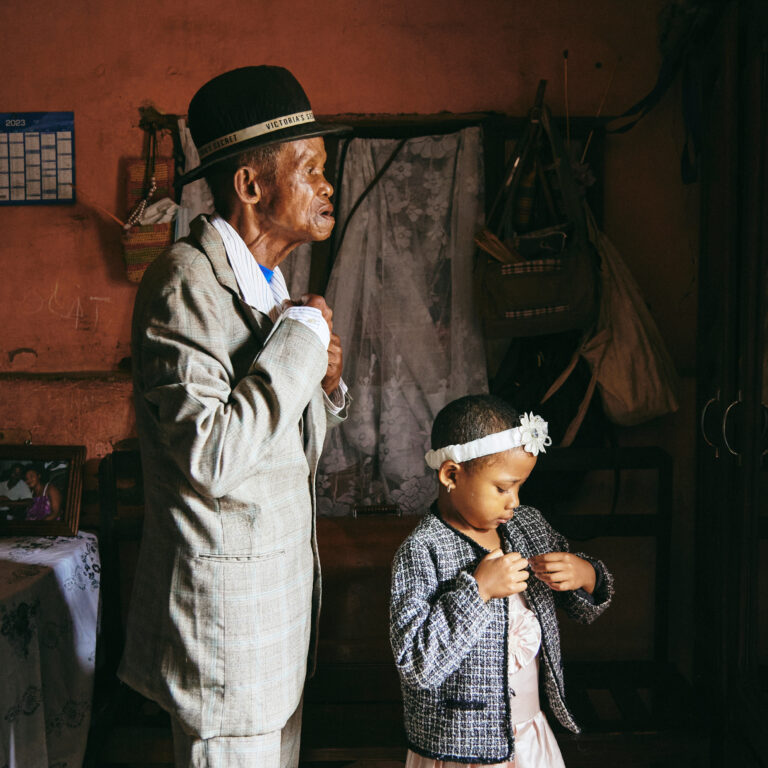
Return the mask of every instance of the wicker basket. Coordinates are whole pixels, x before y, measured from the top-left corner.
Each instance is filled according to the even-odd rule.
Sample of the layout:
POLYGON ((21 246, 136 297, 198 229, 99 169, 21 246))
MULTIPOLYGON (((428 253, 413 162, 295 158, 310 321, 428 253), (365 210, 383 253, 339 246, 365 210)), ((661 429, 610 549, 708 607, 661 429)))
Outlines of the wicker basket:
MULTIPOLYGON (((133 282, 140 282, 146 268, 171 244, 173 236, 173 223, 146 225, 135 225, 123 234, 123 251, 128 279, 133 282)), ((127 209, 131 210, 146 193, 147 160, 143 158, 135 158, 127 162, 127 209)), ((167 197, 173 197, 173 178, 174 162, 172 158, 159 157, 154 160, 154 176, 156 187, 152 195, 152 201, 167 197)))
POLYGON ((128 280, 139 283, 146 269, 172 242, 173 230, 172 222, 152 225, 134 226, 123 235, 123 249, 128 280))

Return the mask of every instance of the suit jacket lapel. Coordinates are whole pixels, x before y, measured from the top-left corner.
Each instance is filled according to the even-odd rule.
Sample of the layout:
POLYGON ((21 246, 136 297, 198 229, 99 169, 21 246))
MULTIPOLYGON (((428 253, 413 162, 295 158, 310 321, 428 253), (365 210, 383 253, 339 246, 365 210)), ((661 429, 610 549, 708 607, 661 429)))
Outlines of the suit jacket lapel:
POLYGON ((199 215, 190 224, 190 234, 196 239, 210 261, 215 275, 220 284, 238 296, 239 290, 235 276, 227 257, 225 248, 221 237, 214 227, 209 223, 205 215, 199 215))
POLYGON ((258 340, 260 348, 264 344, 274 324, 269 316, 257 310, 249 305, 238 296, 238 300, 242 313, 258 340))
POLYGON ((242 313, 258 340, 261 347, 272 329, 273 323, 269 316, 257 310, 242 300, 236 278, 229 262, 221 236, 202 214, 190 222, 190 231, 193 237, 197 240, 211 263, 216 278, 220 284, 235 295, 242 313))

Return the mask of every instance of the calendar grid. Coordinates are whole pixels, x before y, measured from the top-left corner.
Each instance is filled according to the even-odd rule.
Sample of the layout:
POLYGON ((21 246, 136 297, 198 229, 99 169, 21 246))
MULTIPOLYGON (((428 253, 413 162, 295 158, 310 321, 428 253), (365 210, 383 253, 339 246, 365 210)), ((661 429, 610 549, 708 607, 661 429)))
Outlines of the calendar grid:
POLYGON ((74 112, 29 112, 25 113, 0 113, 0 205, 55 204, 75 203, 74 112))

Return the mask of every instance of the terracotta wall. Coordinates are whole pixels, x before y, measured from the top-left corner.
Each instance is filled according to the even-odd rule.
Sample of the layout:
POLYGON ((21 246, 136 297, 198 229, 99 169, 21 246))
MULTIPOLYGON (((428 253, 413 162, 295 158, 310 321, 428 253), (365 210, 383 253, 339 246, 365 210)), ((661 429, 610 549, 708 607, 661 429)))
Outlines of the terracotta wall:
MULTIPOLYGON (((83 443, 91 463, 134 432, 127 380, 117 367, 129 353, 129 321, 135 287, 124 278, 118 228, 98 207, 124 217, 120 160, 141 150, 137 107, 148 101, 167 112, 183 112, 199 84, 225 69, 258 62, 287 65, 306 87, 316 113, 413 113, 497 111, 520 115, 528 109, 540 78, 549 79, 548 99, 554 113, 564 113, 563 50, 568 49, 569 108, 572 115, 593 115, 614 72, 603 114, 618 114, 652 88, 659 65, 657 15, 663 0, 417 0, 332 0, 322 3, 299 0, 225 0, 219 2, 152 0, 71 0, 5 0, 0 6, 1 111, 75 111, 77 205, 45 207, 0 207, 0 432, 10 443, 29 436, 35 443, 83 443)), ((679 96, 673 88, 658 108, 628 134, 607 140, 604 227, 633 269, 682 373, 692 375, 694 364, 697 230, 697 189, 681 185, 678 170, 682 138, 679 96)), ((689 406, 677 415, 624 435, 625 442, 658 442, 675 448, 678 460, 677 506, 689 510, 692 496, 693 418, 689 406)), ((691 399, 691 378, 685 388, 691 399)))

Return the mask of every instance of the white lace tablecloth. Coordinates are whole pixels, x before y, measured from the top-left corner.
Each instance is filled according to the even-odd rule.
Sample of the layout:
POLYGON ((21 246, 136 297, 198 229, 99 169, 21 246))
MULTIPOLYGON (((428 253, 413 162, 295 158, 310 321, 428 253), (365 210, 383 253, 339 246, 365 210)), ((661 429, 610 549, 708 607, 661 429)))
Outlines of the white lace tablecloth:
POLYGON ((74 537, 20 537, 0 538, 0 766, 10 768, 80 768, 84 755, 90 719, 94 672, 99 600, 100 566, 96 535, 82 532, 74 537))

